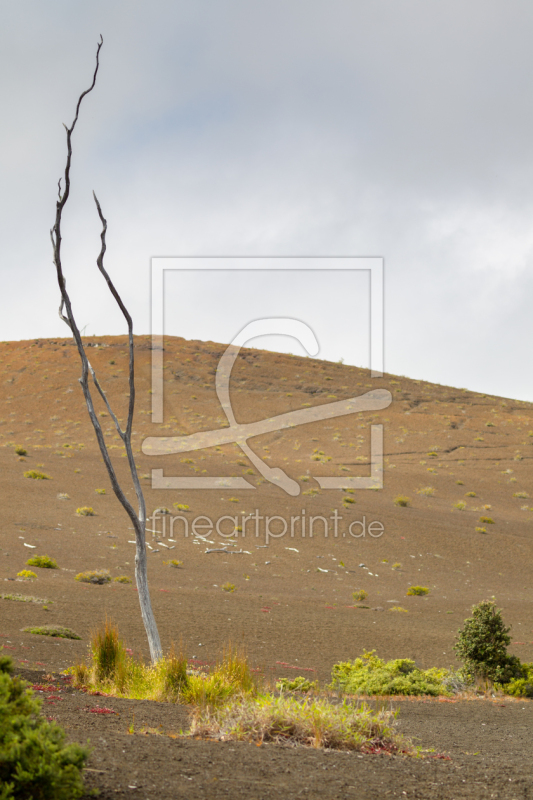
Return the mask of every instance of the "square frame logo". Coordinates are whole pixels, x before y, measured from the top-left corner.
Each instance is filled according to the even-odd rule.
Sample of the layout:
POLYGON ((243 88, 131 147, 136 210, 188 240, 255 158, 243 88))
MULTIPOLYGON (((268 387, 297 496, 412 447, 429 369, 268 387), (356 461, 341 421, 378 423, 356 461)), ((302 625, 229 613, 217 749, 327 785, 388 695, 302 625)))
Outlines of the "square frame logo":
MULTIPOLYGON (((319 351, 318 341, 311 327, 298 319, 277 317, 252 320, 237 333, 220 359, 216 372, 216 393, 229 424, 223 428, 186 435, 149 437, 143 441, 142 450, 147 456, 184 453, 229 443, 237 444, 263 478, 295 497, 300 494, 300 486, 281 469, 267 465, 248 445, 248 439, 267 433, 295 427, 314 421, 387 408, 393 400, 390 392, 383 389, 374 389, 356 397, 292 411, 252 423, 239 424, 233 414, 229 389, 230 374, 241 348, 257 336, 280 334, 296 338, 309 354, 315 357, 319 351)), ((164 297, 165 273, 182 271, 243 270, 322 270, 366 271, 370 273, 370 370, 372 378, 382 378, 384 365, 384 266, 382 257, 219 257, 185 256, 181 257, 153 257, 151 264, 152 371, 152 423, 163 423, 163 395, 164 297)), ((322 489, 374 489, 383 487, 383 425, 371 424, 371 454, 370 475, 365 477, 313 477, 322 489)), ((165 476, 162 469, 152 469, 152 489, 207 489, 228 488, 242 490, 257 488, 242 477, 183 477, 165 476)))

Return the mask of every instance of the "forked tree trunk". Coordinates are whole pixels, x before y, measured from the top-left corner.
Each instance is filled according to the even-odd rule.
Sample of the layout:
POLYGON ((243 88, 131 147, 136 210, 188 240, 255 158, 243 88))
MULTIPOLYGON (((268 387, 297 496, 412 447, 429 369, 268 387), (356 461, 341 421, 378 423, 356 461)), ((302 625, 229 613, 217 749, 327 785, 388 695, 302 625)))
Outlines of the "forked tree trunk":
POLYGON ((135 399, 134 370, 134 344, 132 320, 104 267, 107 224, 96 196, 93 192, 98 214, 102 223, 101 248, 97 260, 97 265, 127 322, 129 343, 129 402, 126 428, 122 430, 117 417, 111 408, 106 396, 87 357, 80 333, 74 317, 61 262, 61 229, 62 213, 70 192, 70 171, 72 152, 71 137, 77 122, 82 99, 94 88, 99 67, 99 56, 103 41, 101 36, 96 55, 96 65, 91 86, 78 99, 74 121, 69 128, 65 127, 67 134, 67 159, 64 176, 65 188, 61 195, 61 179, 58 184, 55 224, 50 233, 53 247, 53 259, 56 269, 61 296, 59 315, 69 327, 77 346, 81 361, 82 375, 79 379, 100 450, 115 494, 127 513, 134 527, 136 542, 135 573, 141 612, 148 640, 152 662, 158 661, 162 656, 160 638, 152 609, 148 585, 145 535, 146 525, 146 506, 132 450, 131 438, 135 399), (97 390, 107 409, 124 444, 138 505, 137 514, 126 496, 118 481, 105 441, 101 426, 95 411, 89 383, 89 372, 97 390))

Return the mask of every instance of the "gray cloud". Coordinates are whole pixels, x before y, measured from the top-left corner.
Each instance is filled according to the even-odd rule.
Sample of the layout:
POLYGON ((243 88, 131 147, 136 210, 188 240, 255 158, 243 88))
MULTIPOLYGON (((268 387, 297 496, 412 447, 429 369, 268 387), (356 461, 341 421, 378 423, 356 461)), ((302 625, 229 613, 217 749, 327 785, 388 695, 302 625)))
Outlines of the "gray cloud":
MULTIPOLYGON (((121 319, 104 293, 94 265, 100 232, 90 193, 95 188, 109 222, 108 264, 134 316, 138 332, 149 332, 149 260, 152 255, 215 254, 380 255, 386 258, 386 366, 391 372, 533 400, 527 369, 531 337, 533 169, 531 84, 533 8, 527 2, 347 2, 164 2, 102 2, 84 3, 23 1, 4 5, 0 42, 0 94, 4 123, 0 132, 2 276, 0 335, 4 340, 67 334, 56 315, 57 299, 49 241, 57 184, 66 155, 62 122, 70 122, 79 92, 89 84, 98 34, 105 36, 98 86, 83 106, 74 146, 73 193, 65 219, 65 263, 80 322, 91 333, 122 332, 121 319)), ((275 306, 274 286, 268 304, 275 306)), ((201 295, 188 298, 201 305, 201 295)))

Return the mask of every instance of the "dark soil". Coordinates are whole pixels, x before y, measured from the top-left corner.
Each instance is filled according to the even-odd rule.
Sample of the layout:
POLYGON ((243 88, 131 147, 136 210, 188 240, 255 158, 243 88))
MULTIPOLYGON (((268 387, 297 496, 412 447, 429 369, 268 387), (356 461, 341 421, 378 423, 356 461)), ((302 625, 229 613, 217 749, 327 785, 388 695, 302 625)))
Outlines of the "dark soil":
MULTIPOLYGON (((214 663, 228 642, 243 643, 253 665, 269 679, 300 674, 328 682, 333 664, 375 648, 381 658, 412 658, 422 667, 454 665, 454 636, 475 603, 494 595, 513 636, 510 652, 533 662, 533 473, 533 405, 393 376, 372 380, 364 369, 245 349, 235 365, 231 385, 233 408, 240 423, 359 395, 373 388, 389 388, 395 401, 383 412, 348 416, 257 437, 249 443, 270 467, 280 467, 301 484, 302 494, 293 498, 260 476, 235 444, 174 456, 145 456, 140 448, 145 437, 177 435, 226 426, 214 388, 214 373, 224 346, 169 338, 165 343, 164 424, 151 423, 151 354, 149 338, 137 339, 137 403, 133 441, 149 511, 178 502, 189 506, 186 521, 204 514, 214 520, 258 512, 263 521, 237 537, 236 553, 205 553, 228 540, 212 532, 208 546, 177 526, 171 544, 168 527, 150 540, 149 575, 152 602, 165 651, 180 640, 191 661, 214 663), (320 490, 313 477, 369 475, 370 423, 384 425, 385 469, 382 491, 355 491, 349 504, 340 490, 320 490), (224 475, 245 477, 255 491, 181 491, 151 488, 151 469, 163 469, 166 476, 224 475), (329 519, 336 510, 342 518, 336 537, 331 527, 326 538, 318 522, 313 538, 296 534, 266 541, 264 516, 301 517, 303 513, 329 519), (381 538, 349 536, 350 523, 378 521, 385 527, 381 538), (405 596, 410 584, 430 588, 427 597, 405 596), (351 593, 362 588, 369 593, 364 604, 355 603, 351 593), (410 497, 409 507, 394 505, 398 494, 410 497), (184 563, 178 570, 165 563, 174 557, 184 563), (234 593, 221 591, 225 583, 235 584, 234 593), (429 485, 434 496, 418 492, 429 485)), ((91 631, 108 615, 117 623, 127 646, 146 659, 147 647, 134 584, 89 585, 74 580, 78 572, 107 568, 113 577, 135 575, 131 523, 113 495, 81 395, 77 352, 68 340, 0 343, 0 362, 4 372, 0 392, 0 594, 18 593, 52 601, 45 604, 0 599, 0 650, 12 655, 19 668, 54 673, 85 657, 91 631), (82 637, 80 641, 31 635, 22 628, 47 624, 67 626, 82 637), (37 580, 16 580, 30 555, 50 555, 60 569, 35 569, 37 580), (41 470, 52 480, 25 479, 26 470, 41 470), (96 516, 75 516, 80 506, 93 506, 96 516), (15 454, 16 444, 26 447, 26 457, 15 454)), ((532 704, 510 702, 401 702, 400 726, 427 748, 451 754, 451 761, 351 755, 127 734, 134 705, 136 730, 143 724, 172 733, 187 725, 186 710, 171 706, 94 698, 68 693, 49 710, 67 725, 68 735, 83 742, 90 735, 95 750, 87 784, 102 787, 106 798, 121 789, 135 797, 289 797, 469 797, 529 797, 532 704), (121 716, 76 711, 89 703, 111 705, 121 716)), ((120 418, 125 416, 128 389, 125 337, 90 337, 90 358, 120 418)), ((129 497, 135 498, 110 416, 101 416, 105 436, 129 497)), ((220 530, 230 533, 234 524, 227 519, 220 530)))
MULTIPOLYGON (((381 701, 399 710, 398 728, 425 749, 436 748, 422 758, 381 755, 366 755, 271 745, 193 740, 180 735, 187 730, 189 713, 184 706, 95 696, 69 688, 57 674, 50 689, 39 693, 44 699, 43 713, 58 720, 72 740, 84 743, 88 740, 94 748, 86 773, 86 787, 99 790, 103 799, 119 797, 167 800, 178 797, 195 798, 316 798, 322 800, 350 797, 371 800, 386 797, 432 799, 475 798, 533 798, 533 766, 531 758, 531 732, 533 724, 533 702, 504 699, 457 701, 421 700, 381 701), (95 709, 109 709, 115 713, 95 713, 95 709)), ((21 675, 33 683, 43 680, 43 673, 23 671, 21 675)))

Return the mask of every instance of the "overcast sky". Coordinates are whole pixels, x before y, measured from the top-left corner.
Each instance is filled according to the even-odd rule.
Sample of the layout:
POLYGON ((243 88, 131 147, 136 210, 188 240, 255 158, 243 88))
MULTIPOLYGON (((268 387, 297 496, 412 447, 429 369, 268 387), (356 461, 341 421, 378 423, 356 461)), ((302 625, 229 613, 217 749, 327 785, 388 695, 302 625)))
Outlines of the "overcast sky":
MULTIPOLYGON (((84 102, 74 140, 71 199, 64 215, 64 264, 79 324, 91 335, 125 331, 95 268, 100 229, 90 192, 95 189, 109 223, 107 266, 134 317, 136 333, 150 333, 150 257, 203 255, 382 256, 385 260, 385 368, 392 373, 533 401, 530 352, 533 330, 533 5, 529 1, 447 0, 441 2, 384 0, 218 0, 90 1, 0 1, 1 146, 0 150, 1 340, 68 335, 57 315, 58 297, 48 233, 54 218, 57 183, 65 164, 64 122, 70 124, 79 93, 90 84, 98 35, 105 37, 97 86, 84 102)), ((227 330, 227 315, 235 315, 235 334, 246 321, 246 295, 255 287, 228 281, 217 287, 217 302, 203 303, 202 283, 197 281, 175 288, 172 333, 198 339, 198 318, 179 314, 180 305, 209 315, 209 337, 227 330)), ((347 306, 324 291, 323 320, 332 320, 326 358, 347 358, 351 325, 341 325, 347 306)), ((282 315, 283 281, 258 284, 266 316, 282 315)), ((362 316, 364 284, 354 294, 353 316, 362 316)))

